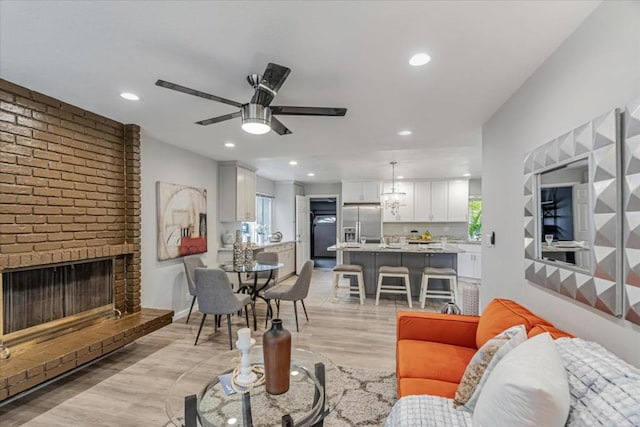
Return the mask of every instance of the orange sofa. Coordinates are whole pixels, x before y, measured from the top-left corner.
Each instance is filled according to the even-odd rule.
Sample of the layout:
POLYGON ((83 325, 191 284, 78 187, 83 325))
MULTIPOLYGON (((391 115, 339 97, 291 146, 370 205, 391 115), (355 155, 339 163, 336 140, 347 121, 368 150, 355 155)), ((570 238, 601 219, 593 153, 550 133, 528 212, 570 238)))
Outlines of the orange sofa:
POLYGON ((554 325, 513 301, 505 299, 494 299, 486 308, 481 316, 472 316, 414 312, 398 312, 397 317, 397 336, 396 359, 397 392, 399 398, 410 395, 425 394, 453 398, 467 365, 477 350, 488 340, 511 326, 524 324, 529 337, 548 331, 553 338, 574 336, 554 327, 554 325))

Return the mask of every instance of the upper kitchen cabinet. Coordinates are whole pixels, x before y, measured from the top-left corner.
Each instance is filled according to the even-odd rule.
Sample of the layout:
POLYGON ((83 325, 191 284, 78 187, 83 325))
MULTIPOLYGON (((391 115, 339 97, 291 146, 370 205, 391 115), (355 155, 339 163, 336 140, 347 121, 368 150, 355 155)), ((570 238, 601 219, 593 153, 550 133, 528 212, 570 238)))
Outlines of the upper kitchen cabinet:
POLYGON ((466 222, 468 217, 468 195, 469 193, 467 180, 453 180, 449 181, 417 181, 413 183, 413 222, 466 222))
POLYGON ((256 220, 256 179, 255 170, 238 162, 219 162, 219 221, 224 222, 252 222, 256 220))
POLYGON ((342 181, 342 203, 380 203, 380 186, 379 182, 371 181, 342 181))
POLYGON ((415 198, 414 220, 422 222, 444 222, 448 221, 447 213, 448 213, 448 181, 419 181, 415 183, 415 198))
MULTIPOLYGON (((401 202, 398 211, 396 215, 392 215, 388 209, 383 209, 383 222, 409 222, 414 221, 414 182, 401 181, 403 182, 396 182, 396 190, 406 194, 401 198, 401 202)), ((383 185, 383 192, 391 192, 392 182, 385 182, 383 185)))
POLYGON ((469 184, 467 180, 456 180, 448 182, 448 210, 447 215, 448 221, 455 222, 465 222, 468 220, 469 198, 469 184))

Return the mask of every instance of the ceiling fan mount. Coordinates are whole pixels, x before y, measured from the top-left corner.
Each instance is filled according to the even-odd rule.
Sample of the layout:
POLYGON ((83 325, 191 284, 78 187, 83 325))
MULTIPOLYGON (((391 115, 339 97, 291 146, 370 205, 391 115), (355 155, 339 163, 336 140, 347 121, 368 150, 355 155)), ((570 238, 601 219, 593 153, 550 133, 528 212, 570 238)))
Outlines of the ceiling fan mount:
POLYGON ((206 125, 217 123, 239 117, 242 119, 242 129, 249 133, 256 134, 263 134, 273 130, 280 135, 293 133, 273 115, 324 116, 345 116, 347 108, 319 107, 278 106, 270 105, 287 78, 291 71, 289 68, 269 62, 262 76, 258 74, 251 74, 246 78, 248 83, 254 88, 254 94, 249 102, 244 104, 162 80, 157 80, 155 85, 240 108, 240 110, 229 114, 199 121, 195 124, 206 125))

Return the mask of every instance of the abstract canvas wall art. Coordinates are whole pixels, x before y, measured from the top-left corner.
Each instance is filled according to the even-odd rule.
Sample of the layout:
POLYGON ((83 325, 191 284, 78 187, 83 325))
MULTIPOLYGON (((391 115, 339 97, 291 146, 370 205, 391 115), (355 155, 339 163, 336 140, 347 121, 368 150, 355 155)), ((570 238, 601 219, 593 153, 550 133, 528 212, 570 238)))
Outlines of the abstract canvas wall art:
POLYGON ((206 189, 197 188, 175 184, 165 183, 157 181, 156 186, 157 199, 158 251, 158 259, 163 260, 175 258, 187 255, 207 252, 207 212, 206 189))

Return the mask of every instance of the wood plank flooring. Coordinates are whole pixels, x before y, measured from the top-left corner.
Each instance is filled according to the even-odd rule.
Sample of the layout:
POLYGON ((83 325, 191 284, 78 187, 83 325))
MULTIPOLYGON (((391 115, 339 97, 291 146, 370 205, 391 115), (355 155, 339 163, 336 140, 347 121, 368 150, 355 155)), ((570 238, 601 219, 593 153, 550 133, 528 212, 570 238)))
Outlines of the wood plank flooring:
MULTIPOLYGON (((238 352, 229 350, 227 330, 224 319, 221 330, 214 334, 212 321, 206 324, 197 346, 193 345, 201 318, 199 313, 195 313, 187 326, 184 318, 143 338, 85 369, 66 377, 0 409, 0 423, 3 427, 24 425, 30 426, 164 426, 169 421, 164 408, 165 395, 178 377, 195 364, 214 355, 219 356, 221 370, 231 367, 238 352)), ((340 366, 365 368, 390 372, 395 369, 395 312, 408 310, 406 299, 399 295, 394 299, 383 299, 376 308, 374 299, 368 298, 362 307, 356 297, 349 297, 345 289, 341 290, 336 301, 331 298, 331 270, 314 270, 309 297, 305 300, 310 320, 306 322, 303 311, 299 309, 300 332, 296 334, 292 302, 282 302, 280 314, 286 328, 292 332, 294 346, 322 353, 340 366)), ((252 333, 258 341, 264 331, 266 306, 260 301, 257 305, 258 331, 252 333)), ((232 317, 233 333, 245 326, 243 317, 232 317)), ((428 306, 424 311, 435 311, 439 304, 428 306)), ((293 284, 295 276, 284 282, 293 284)), ((413 310, 420 310, 415 300, 413 310)))

